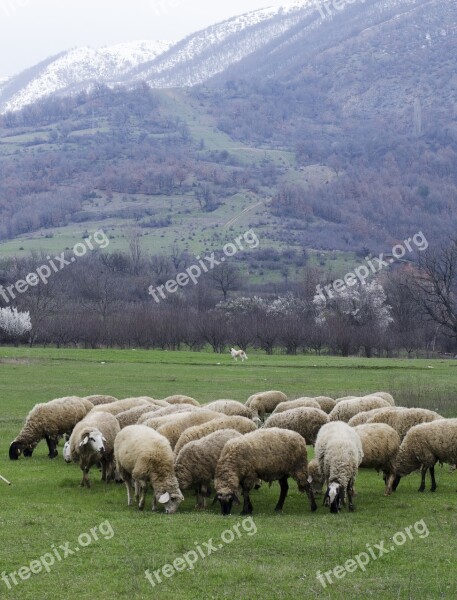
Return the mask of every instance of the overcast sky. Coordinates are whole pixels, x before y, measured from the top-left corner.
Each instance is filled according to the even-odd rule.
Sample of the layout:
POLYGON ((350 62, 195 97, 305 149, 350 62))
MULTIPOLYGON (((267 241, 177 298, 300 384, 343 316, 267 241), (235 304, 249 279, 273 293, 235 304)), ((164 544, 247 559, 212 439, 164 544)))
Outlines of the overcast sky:
POLYGON ((0 0, 0 78, 12 75, 58 52, 77 46, 88 45, 96 47, 144 39, 164 39, 179 40, 188 34, 235 15, 267 6, 277 6, 287 4, 286 0, 91 0, 0 0))

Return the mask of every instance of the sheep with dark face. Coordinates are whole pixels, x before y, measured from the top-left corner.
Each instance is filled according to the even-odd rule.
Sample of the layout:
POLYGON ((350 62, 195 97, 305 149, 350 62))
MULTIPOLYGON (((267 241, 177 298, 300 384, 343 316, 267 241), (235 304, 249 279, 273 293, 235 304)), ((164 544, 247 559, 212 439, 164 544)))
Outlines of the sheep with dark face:
POLYGON ((93 404, 87 400, 74 396, 56 399, 49 402, 35 405, 28 415, 25 423, 20 433, 11 444, 9 450, 9 458, 16 461, 22 453, 26 457, 31 457, 35 448, 42 439, 46 440, 49 452, 48 456, 52 459, 58 455, 57 446, 59 437, 65 434, 71 434, 75 425, 85 417, 93 408, 93 404))
POLYGON ((355 430, 346 423, 338 421, 334 421, 326 424, 321 428, 317 436, 315 447, 315 455, 318 460, 320 470, 324 478, 327 488, 324 498, 324 504, 329 507, 331 512, 337 513, 342 507, 347 493, 349 511, 354 511, 353 500, 355 479, 363 457, 363 452, 361 440, 355 430))
POLYGON ((142 425, 133 425, 125 427, 117 436, 114 444, 117 469, 127 488, 128 506, 132 504, 133 480, 135 484, 135 496, 139 503, 139 509, 144 510, 146 493, 149 483, 152 487, 154 496, 152 511, 156 509, 156 503, 164 504, 166 513, 171 514, 176 512, 180 503, 184 500, 174 470, 174 457, 170 444, 166 438, 149 427, 142 425))
POLYGON ((100 463, 102 467, 102 481, 108 482, 112 480, 114 475, 114 442, 116 437, 120 430, 119 424, 115 416, 109 413, 97 412, 91 412, 79 423, 75 427, 69 441, 71 461, 78 463, 83 473, 81 486, 90 488, 89 471, 93 465, 100 463))
POLYGON ((288 478, 292 477, 297 482, 299 491, 307 493, 312 511, 317 509, 312 490, 308 481, 307 456, 307 450, 305 441, 297 432, 275 428, 256 430, 241 437, 230 440, 225 444, 216 468, 215 482, 216 494, 214 501, 220 501, 222 515, 230 515, 233 503, 239 503, 239 493, 242 492, 244 500, 242 514, 250 514, 254 510, 249 495, 250 491, 257 485, 259 479, 269 482, 279 480, 281 491, 275 510, 281 511, 288 492, 288 478))

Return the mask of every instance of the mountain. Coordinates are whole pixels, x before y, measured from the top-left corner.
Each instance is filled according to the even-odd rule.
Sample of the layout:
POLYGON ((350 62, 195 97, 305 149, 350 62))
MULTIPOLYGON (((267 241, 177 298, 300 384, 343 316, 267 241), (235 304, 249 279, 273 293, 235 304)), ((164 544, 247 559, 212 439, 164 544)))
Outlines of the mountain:
POLYGON ((126 73, 139 64, 147 63, 168 49, 173 43, 169 41, 139 41, 130 43, 125 43, 98 49, 87 47, 76 48, 62 53, 35 66, 4 82, 0 81, 0 112, 18 110, 50 94, 66 95, 90 88, 96 83, 113 85, 118 83, 126 73))
POLYGON ((138 42, 94 50, 87 47, 70 50, 49 59, 11 78, 0 91, 0 113, 19 109, 51 94, 66 95, 89 89, 97 82, 112 86, 120 84, 131 87, 143 81, 155 88, 192 86, 203 82, 283 35, 299 24, 304 17, 316 12, 313 0, 303 0, 290 3, 283 6, 258 10, 232 18, 193 34, 175 44, 168 42, 138 42))

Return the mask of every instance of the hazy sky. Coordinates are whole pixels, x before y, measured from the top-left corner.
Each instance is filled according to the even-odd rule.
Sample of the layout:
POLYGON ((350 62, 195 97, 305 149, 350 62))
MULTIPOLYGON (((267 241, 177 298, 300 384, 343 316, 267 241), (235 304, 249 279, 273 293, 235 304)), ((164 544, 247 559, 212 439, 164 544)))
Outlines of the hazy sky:
POLYGON ((77 46, 88 45, 95 47, 143 39, 180 39, 186 35, 232 16, 267 6, 275 6, 287 4, 284 0, 120 0, 0 0, 0 78, 12 75, 60 51, 77 46))

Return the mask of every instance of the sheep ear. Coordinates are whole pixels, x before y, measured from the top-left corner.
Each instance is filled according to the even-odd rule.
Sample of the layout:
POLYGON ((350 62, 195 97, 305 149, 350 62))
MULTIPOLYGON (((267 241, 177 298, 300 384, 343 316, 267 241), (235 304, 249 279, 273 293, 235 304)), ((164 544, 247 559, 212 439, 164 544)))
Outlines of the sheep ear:
POLYGON ((311 475, 309 475, 307 479, 308 484, 309 483, 312 483, 313 479, 311 475))
POLYGON ((105 437, 103 435, 102 437, 102 441, 105 442, 107 441, 105 437))
POLYGON ((83 440, 81 441, 79 445, 80 447, 86 445, 88 443, 89 437, 90 436, 85 436, 83 440))
POLYGON ((170 494, 167 492, 166 492, 159 497, 158 501, 160 504, 164 504, 168 502, 170 499, 170 494))

